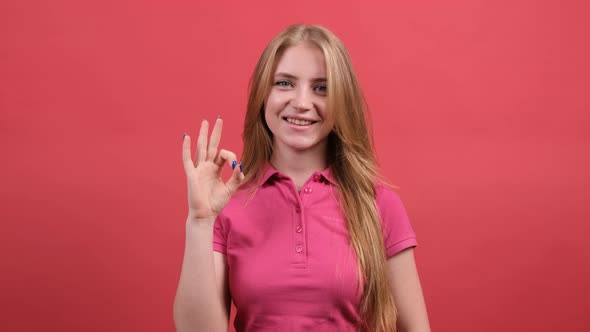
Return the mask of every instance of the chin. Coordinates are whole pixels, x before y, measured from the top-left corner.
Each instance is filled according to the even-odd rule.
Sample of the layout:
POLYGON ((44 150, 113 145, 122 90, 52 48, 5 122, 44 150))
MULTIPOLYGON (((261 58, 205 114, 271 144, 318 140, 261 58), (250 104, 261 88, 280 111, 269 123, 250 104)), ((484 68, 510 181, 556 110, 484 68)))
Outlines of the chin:
POLYGON ((299 139, 300 140, 295 140, 283 141, 283 144, 294 150, 299 151, 303 151, 311 149, 318 145, 318 143, 320 142, 303 140, 299 139))

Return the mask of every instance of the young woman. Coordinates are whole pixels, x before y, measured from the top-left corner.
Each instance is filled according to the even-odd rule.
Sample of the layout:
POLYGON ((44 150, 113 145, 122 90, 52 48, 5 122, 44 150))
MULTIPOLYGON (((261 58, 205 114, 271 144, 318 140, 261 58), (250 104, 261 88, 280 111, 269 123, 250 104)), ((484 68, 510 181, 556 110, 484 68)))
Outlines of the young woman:
POLYGON ((243 165, 232 152, 219 148, 223 120, 218 115, 209 138, 208 122, 204 120, 201 125, 194 161, 191 157, 189 135, 183 138, 183 163, 187 175, 189 212, 186 224, 186 244, 183 265, 174 305, 174 320, 178 331, 227 331, 231 299, 237 308, 235 330, 243 331, 429 331, 428 319, 413 254, 416 239, 399 196, 379 180, 374 153, 366 120, 366 107, 347 52, 335 35, 321 26, 296 25, 289 27, 276 36, 264 50, 252 77, 243 138, 243 165), (224 184, 220 172, 226 162, 234 169, 231 178, 224 184))

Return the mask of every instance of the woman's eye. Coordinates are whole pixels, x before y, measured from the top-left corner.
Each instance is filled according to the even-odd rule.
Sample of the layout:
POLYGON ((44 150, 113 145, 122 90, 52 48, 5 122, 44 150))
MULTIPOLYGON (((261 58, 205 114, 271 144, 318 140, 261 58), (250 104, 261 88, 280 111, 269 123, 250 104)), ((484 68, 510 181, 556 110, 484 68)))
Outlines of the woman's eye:
POLYGON ((317 86, 316 89, 321 92, 323 93, 327 92, 327 86, 321 85, 322 86, 317 86))
MULTIPOLYGON (((273 84, 276 86, 282 87, 284 88, 291 87, 293 86, 291 82, 282 80, 281 81, 277 81, 273 84)), ((319 85, 313 88, 320 93, 325 94, 327 91, 327 86, 323 85, 319 85)))

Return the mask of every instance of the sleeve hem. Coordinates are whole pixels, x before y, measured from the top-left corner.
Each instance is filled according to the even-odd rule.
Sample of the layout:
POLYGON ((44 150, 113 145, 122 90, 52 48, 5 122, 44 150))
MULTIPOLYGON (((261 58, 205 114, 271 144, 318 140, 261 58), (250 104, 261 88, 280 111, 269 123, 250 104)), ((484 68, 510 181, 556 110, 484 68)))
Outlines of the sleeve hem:
POLYGON ((403 250, 413 247, 417 247, 417 242, 415 237, 411 237, 404 240, 400 241, 393 245, 388 247, 386 251, 387 258, 389 258, 402 251, 403 250))
POLYGON ((221 244, 214 242, 213 243, 213 250, 221 253, 225 255, 227 255, 227 250, 225 246, 221 244))

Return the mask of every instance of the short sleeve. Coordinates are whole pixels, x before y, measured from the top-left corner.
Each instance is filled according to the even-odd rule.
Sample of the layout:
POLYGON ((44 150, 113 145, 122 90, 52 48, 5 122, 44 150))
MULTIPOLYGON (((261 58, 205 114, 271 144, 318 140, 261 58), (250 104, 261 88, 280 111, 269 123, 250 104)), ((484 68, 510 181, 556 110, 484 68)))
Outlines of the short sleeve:
POLYGON ((220 212, 214 223, 213 236, 213 250, 221 253, 227 256, 227 234, 225 230, 229 228, 225 224, 225 219, 220 212))
POLYGON ((405 249, 417 246, 416 236, 410 222, 405 208, 398 194, 392 190, 382 185, 377 187, 377 195, 376 199, 377 207, 379 211, 382 223, 382 228, 387 258, 391 257, 405 249))

